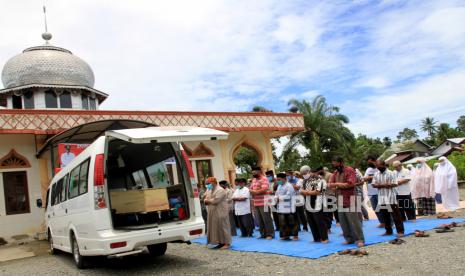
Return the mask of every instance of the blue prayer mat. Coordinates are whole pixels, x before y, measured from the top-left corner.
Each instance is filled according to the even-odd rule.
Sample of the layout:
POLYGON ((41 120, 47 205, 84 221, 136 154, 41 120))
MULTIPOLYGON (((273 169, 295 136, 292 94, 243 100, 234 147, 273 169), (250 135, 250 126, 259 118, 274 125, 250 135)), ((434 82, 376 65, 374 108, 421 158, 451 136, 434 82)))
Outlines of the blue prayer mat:
MULTIPOLYGON (((325 244, 312 242, 314 241, 310 232, 299 231, 299 241, 283 241, 279 240, 279 233, 277 232, 274 240, 251 238, 233 237, 231 250, 247 252, 255 252, 275 254, 296 257, 315 259, 342 251, 346 249, 356 248, 356 245, 343 245, 344 240, 341 229, 333 224, 332 228, 332 232, 329 236, 329 243, 325 244)), ((458 223, 465 221, 465 219, 459 218, 451 219, 419 219, 415 222, 404 222, 405 231, 405 235, 409 235, 413 234, 415 230, 431 230, 443 224, 448 224, 454 221, 458 223)), ((365 244, 370 245, 389 241, 395 239, 395 227, 393 236, 380 236, 385 232, 385 228, 377 228, 378 220, 363 221, 363 229, 365 237, 365 244)), ((202 244, 206 245, 206 237, 204 237, 193 240, 194 243, 202 244)), ((259 236, 258 230, 254 231, 255 236, 259 236)), ((423 242, 429 242, 426 237, 423 242)), ((446 234, 435 234, 438 235, 448 235, 446 234)), ((237 233, 240 234, 240 229, 237 233)))

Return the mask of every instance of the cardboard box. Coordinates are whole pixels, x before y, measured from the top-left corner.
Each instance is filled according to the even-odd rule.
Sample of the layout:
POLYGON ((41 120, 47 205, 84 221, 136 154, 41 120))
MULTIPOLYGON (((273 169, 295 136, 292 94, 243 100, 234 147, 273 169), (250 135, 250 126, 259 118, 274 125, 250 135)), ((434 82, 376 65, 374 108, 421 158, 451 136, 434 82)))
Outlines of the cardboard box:
POLYGON ((167 192, 166 188, 162 188, 158 189, 133 190, 121 191, 110 191, 111 203, 111 208, 116 210, 117 215, 118 214, 161 211, 170 209, 169 204, 167 192))

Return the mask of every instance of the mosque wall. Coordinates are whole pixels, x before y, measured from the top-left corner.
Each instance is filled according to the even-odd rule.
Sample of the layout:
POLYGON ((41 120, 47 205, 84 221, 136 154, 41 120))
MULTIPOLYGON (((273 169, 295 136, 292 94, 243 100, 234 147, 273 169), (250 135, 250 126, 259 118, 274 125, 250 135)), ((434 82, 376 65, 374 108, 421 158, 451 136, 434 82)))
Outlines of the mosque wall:
MULTIPOLYGON (((245 146, 251 148, 257 152, 259 159, 259 164, 264 170, 274 169, 274 163, 272 155, 270 137, 268 132, 250 131, 246 131, 242 132, 230 132, 227 140, 213 141, 207 141, 202 143, 213 152, 213 156, 203 156, 196 157, 195 153, 190 158, 196 180, 200 179, 199 178, 197 166, 199 164, 196 161, 206 160, 210 162, 212 176, 216 177, 219 181, 222 180, 234 181, 236 174, 236 166, 234 163, 234 157, 240 147, 245 146)), ((200 142, 189 142, 185 144, 192 153, 200 146, 200 142)))
MULTIPOLYGON (((39 167, 39 163, 35 156, 36 151, 35 144, 35 137, 31 134, 0 134, 0 158, 9 154, 12 149, 25 158, 30 166, 23 168, 14 168, 14 165, 10 168, 0 167, 0 237, 7 238, 16 235, 26 234, 31 236, 41 231, 44 218, 44 212, 42 208, 37 207, 36 200, 42 198, 41 191, 39 167), (4 181, 8 181, 8 173, 16 173, 25 172, 27 183, 27 200, 29 207, 29 211, 21 214, 7 214, 7 208, 6 203, 8 195, 4 194, 8 189, 7 185, 4 181)), ((10 203, 10 206, 16 204, 20 203, 10 203)), ((9 191, 11 196, 11 184, 9 191)))

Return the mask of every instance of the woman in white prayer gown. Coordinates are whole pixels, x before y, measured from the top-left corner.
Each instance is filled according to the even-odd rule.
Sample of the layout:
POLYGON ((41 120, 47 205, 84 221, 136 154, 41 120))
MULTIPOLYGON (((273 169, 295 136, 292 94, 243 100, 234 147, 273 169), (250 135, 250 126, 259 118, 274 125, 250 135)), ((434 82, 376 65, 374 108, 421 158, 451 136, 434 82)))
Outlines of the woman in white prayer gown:
POLYGON ((457 173, 456 169, 452 163, 445 157, 438 158, 440 162, 439 165, 434 173, 435 183, 435 192, 441 194, 442 200, 443 205, 445 209, 453 211, 459 209, 459 195, 457 179, 457 173))
POLYGON ((417 210, 419 216, 428 215, 434 215, 436 212, 435 198, 434 178, 433 173, 430 167, 426 163, 426 159, 422 158, 418 160, 418 166, 414 173, 413 177, 412 186, 412 193, 411 191, 412 198, 417 200, 417 210))

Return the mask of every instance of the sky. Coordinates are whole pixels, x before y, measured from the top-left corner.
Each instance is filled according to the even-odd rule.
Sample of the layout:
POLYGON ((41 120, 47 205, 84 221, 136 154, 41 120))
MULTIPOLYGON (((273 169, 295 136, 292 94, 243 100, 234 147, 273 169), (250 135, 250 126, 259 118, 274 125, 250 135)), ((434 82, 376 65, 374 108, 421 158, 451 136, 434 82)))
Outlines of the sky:
POLYGON ((100 108, 111 110, 240 111, 250 111, 256 104, 278 112, 287 112, 289 99, 310 100, 317 95, 325 96, 328 102, 341 108, 341 112, 350 118, 351 131, 381 137, 387 136, 394 137, 404 127, 419 128, 420 120, 427 116, 455 125, 457 117, 465 114, 465 1, 432 0, 410 1, 386 0, 322 1, 198 0, 194 1, 64 0, 0 0, 0 66, 27 47, 42 44, 41 34, 44 30, 42 6, 46 2, 49 31, 54 35, 51 44, 69 49, 88 63, 93 69, 96 81, 94 87, 111 95, 100 108))

